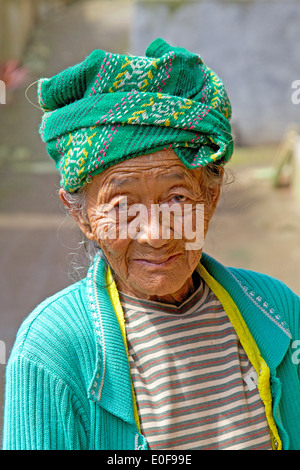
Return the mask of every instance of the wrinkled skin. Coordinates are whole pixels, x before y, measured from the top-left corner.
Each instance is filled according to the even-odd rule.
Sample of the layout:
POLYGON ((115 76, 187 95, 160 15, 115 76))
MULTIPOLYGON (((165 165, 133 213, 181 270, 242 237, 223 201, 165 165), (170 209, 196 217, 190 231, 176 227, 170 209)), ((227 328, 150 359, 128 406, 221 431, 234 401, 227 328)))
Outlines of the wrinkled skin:
MULTIPOLYGON (((176 239, 172 227, 168 238, 162 235, 161 224, 156 228, 160 236, 153 238, 151 235, 155 221, 148 223, 140 220, 136 236, 123 239, 119 237, 111 238, 104 235, 115 225, 121 203, 127 196, 127 205, 142 204, 150 211, 151 204, 192 204, 193 210, 196 204, 204 204, 205 209, 204 226, 204 235, 206 235, 210 221, 216 207, 221 188, 217 188, 211 196, 210 201, 206 200, 201 168, 187 169, 172 150, 165 150, 124 161, 107 169, 102 173, 94 177, 88 186, 87 197, 87 210, 89 221, 85 221, 79 214, 72 214, 87 238, 97 242, 104 252, 110 265, 114 272, 118 290, 135 297, 158 301, 178 305, 190 296, 197 288, 193 273, 202 255, 202 246, 188 250, 183 232, 181 239, 176 239), (102 211, 103 204, 110 204, 111 211, 102 211)), ((60 192, 61 199, 65 204, 63 188, 60 192)))

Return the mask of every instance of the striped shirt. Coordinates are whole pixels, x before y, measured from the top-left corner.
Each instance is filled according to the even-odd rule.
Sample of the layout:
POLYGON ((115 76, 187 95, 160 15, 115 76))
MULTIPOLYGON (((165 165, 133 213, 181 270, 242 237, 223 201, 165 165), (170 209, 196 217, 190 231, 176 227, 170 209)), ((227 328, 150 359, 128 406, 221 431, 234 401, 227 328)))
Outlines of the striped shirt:
POLYGON ((269 430, 263 406, 257 387, 257 374, 249 361, 229 320, 219 300, 202 280, 196 292, 178 307, 173 305, 139 299, 120 293, 120 299, 124 310, 126 330, 132 379, 135 391, 142 432, 146 437, 150 449, 198 450, 221 449, 231 450, 248 449, 272 450, 269 430))

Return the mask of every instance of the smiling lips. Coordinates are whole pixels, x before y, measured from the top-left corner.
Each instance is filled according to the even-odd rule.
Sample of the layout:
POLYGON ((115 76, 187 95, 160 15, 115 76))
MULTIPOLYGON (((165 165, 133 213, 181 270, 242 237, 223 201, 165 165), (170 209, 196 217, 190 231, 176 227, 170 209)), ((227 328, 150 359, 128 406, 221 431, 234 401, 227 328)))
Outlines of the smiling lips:
POLYGON ((146 266, 162 267, 170 264, 176 259, 180 256, 180 254, 176 254, 170 256, 164 260, 163 261, 160 259, 134 259, 134 261, 146 266))

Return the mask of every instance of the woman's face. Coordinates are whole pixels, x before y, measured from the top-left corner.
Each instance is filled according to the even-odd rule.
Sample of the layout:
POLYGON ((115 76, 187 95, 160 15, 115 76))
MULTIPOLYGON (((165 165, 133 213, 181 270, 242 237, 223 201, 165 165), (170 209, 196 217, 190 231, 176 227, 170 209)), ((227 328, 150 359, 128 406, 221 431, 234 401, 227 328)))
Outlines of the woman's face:
POLYGON ((202 251, 201 239, 205 236, 219 196, 219 189, 212 195, 210 204, 206 199, 202 178, 202 169, 187 169, 172 150, 167 150, 126 160, 105 170, 102 174, 96 175, 88 186, 87 197, 87 209, 90 225, 89 230, 86 225, 80 227, 88 238, 97 242, 104 252, 111 267, 115 273, 117 286, 120 291, 141 298, 173 302, 181 302, 193 289, 192 274, 200 260, 202 251), (203 237, 199 236, 199 232, 203 231, 203 237))

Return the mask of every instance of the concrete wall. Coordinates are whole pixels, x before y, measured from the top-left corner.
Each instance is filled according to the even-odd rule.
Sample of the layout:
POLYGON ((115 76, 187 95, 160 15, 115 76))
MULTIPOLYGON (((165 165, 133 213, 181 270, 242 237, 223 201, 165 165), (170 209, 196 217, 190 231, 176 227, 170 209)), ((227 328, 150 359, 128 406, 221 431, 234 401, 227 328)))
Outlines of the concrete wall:
POLYGON ((4 62, 10 59, 21 61, 23 52, 31 36, 31 32, 38 18, 47 15, 54 8, 58 8, 61 6, 71 2, 73 0, 0 0, 0 62, 4 62))
POLYGON ((282 138, 289 123, 294 122, 300 123, 300 104, 296 105, 292 101, 292 83, 300 77, 300 0, 211 0, 207 1, 193 0, 136 0, 134 22, 131 38, 131 53, 136 54, 143 54, 150 41, 159 36, 175 45, 180 45, 200 54, 204 60, 224 81, 233 105, 233 125, 237 140, 241 144, 276 142, 282 138))

